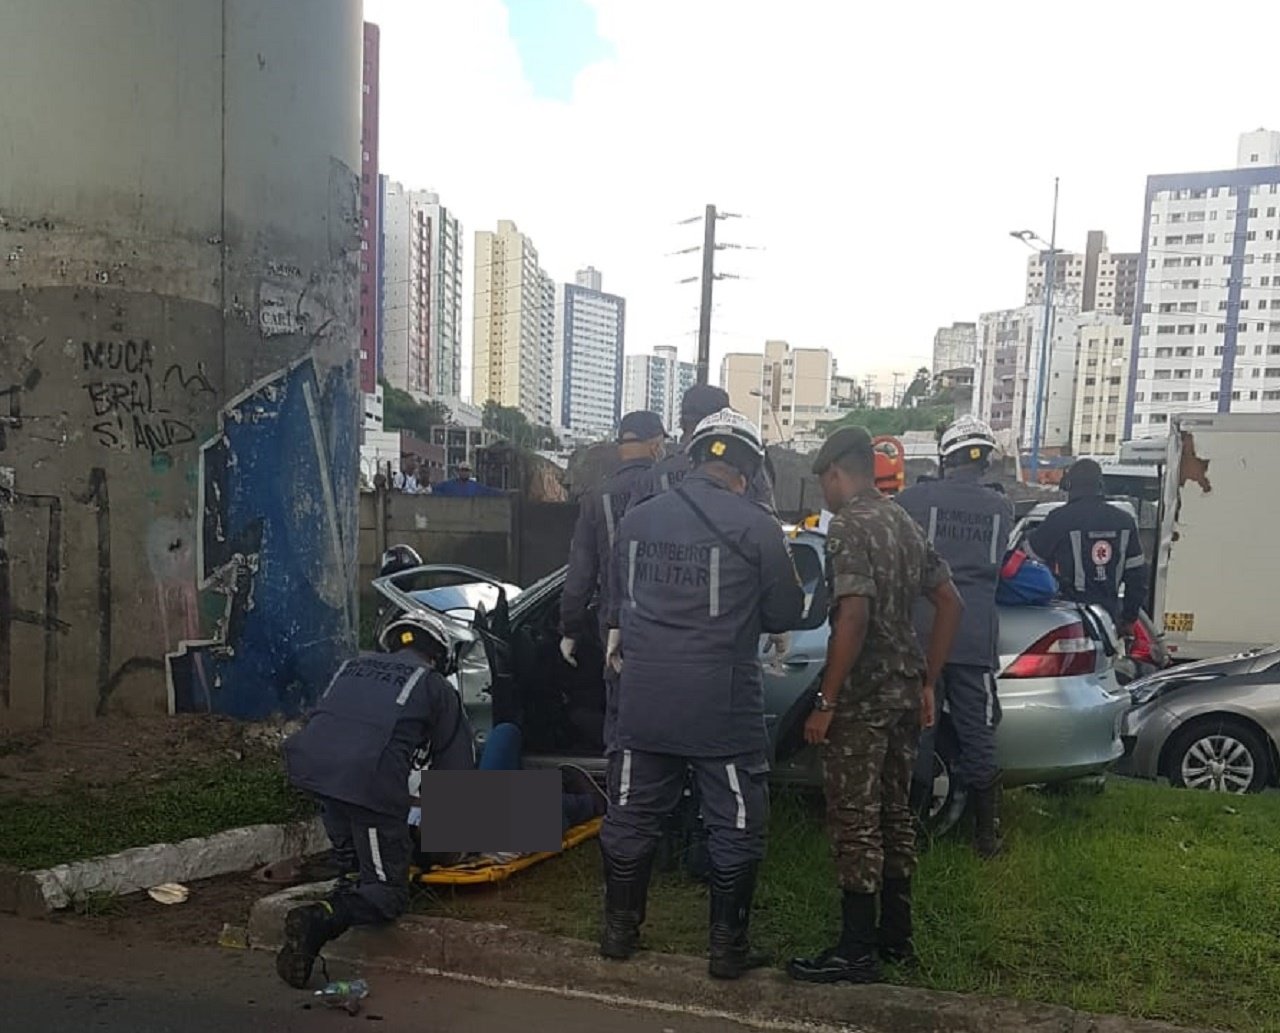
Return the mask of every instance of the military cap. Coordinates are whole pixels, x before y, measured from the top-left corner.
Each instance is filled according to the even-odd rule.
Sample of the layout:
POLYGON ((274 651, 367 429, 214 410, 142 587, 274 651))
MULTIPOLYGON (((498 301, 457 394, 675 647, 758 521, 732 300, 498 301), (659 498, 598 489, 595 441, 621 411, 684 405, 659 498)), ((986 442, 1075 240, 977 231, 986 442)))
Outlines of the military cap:
POLYGON ((820 476, 825 473, 830 466, 852 453, 862 452, 872 461, 872 440, 868 431, 861 427, 852 426, 839 429, 826 440, 814 460, 812 470, 814 474, 820 476))

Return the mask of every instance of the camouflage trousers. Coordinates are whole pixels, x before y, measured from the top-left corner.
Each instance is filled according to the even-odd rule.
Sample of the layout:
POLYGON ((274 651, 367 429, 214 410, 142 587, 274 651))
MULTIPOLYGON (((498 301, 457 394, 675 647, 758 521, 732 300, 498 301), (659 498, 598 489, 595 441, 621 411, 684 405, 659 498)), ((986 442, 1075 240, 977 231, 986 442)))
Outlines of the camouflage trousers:
POLYGON ((889 709, 861 706, 835 712, 823 754, 824 781, 828 829, 841 889, 862 893, 878 893, 884 878, 903 878, 912 875, 916 866, 915 828, 909 805, 910 786, 920 733, 918 707, 889 709))

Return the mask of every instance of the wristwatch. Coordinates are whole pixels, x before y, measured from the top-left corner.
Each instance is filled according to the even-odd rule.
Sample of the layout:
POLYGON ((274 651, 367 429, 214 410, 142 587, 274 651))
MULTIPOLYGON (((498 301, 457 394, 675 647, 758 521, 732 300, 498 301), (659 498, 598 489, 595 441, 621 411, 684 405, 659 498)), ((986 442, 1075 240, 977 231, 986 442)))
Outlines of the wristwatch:
POLYGON ((815 694, 814 710, 820 712, 829 712, 835 710, 835 704, 827 701, 825 697, 820 691, 815 694))

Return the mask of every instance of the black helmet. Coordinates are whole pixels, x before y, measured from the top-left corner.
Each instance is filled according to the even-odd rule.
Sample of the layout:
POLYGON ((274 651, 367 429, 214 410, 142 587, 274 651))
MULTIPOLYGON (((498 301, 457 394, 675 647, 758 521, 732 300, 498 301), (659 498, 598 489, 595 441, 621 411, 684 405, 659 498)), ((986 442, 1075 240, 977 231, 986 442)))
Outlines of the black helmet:
POLYGON ((412 547, 404 545, 396 545, 385 551, 382 556, 379 577, 385 577, 424 565, 420 556, 412 547))

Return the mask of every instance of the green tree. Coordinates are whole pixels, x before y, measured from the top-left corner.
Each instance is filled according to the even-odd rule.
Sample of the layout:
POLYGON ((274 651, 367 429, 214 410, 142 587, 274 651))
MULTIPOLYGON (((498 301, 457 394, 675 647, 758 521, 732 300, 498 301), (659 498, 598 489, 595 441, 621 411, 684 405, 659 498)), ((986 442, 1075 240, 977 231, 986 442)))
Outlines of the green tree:
POLYGON ((918 406, 914 408, 883 409, 867 408, 850 409, 838 420, 823 424, 823 431, 827 436, 845 426, 859 426, 865 428, 872 436, 887 435, 900 435, 908 431, 935 431, 939 423, 949 422, 954 416, 954 408, 942 406, 918 406))
POLYGON ((932 380, 929 369, 921 367, 916 372, 905 392, 900 403, 903 408, 917 406, 931 394, 932 386, 932 380))
POLYGON ((485 428, 492 430, 515 445, 529 449, 558 449, 560 444, 553 430, 545 425, 536 425, 531 423, 526 415, 518 408, 504 406, 492 400, 485 402, 482 415, 482 423, 485 428))
POLYGON ((441 402, 435 401, 420 403, 408 393, 383 382, 384 428, 389 431, 407 431, 424 441, 430 441, 430 427, 452 423, 452 414, 449 408, 441 402))

